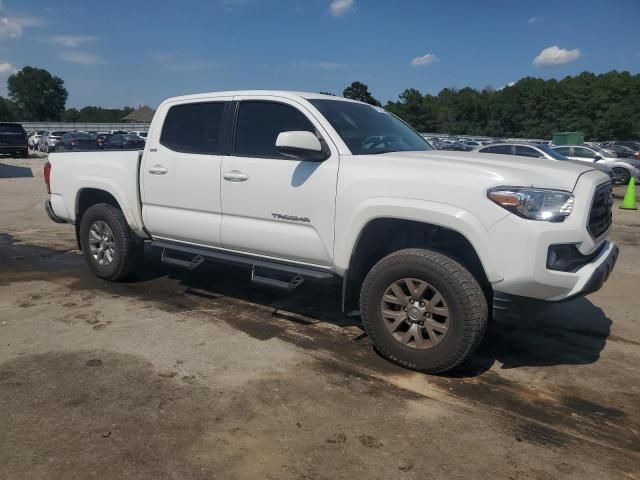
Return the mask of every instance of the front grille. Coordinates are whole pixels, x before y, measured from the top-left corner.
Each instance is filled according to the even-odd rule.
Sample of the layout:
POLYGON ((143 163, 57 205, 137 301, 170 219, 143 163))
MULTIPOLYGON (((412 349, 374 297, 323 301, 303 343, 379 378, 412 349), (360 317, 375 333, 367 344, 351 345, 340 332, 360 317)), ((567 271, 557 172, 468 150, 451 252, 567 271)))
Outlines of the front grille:
POLYGON ((599 237, 607 231, 612 222, 612 188, 609 182, 598 187, 595 191, 588 222, 587 228, 589 232, 594 239, 599 237))

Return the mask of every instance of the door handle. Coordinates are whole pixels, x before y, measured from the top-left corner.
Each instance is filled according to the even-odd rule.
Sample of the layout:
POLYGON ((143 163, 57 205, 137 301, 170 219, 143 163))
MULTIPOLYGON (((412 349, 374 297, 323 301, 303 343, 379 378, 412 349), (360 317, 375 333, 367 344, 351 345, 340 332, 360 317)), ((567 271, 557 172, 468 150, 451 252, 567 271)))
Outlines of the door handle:
POLYGON ((233 171, 225 172, 223 174, 223 178, 228 181, 235 182, 241 182, 245 181, 249 179, 249 176, 237 170, 231 170, 233 171))
POLYGON ((154 165, 148 168, 148 172, 155 175, 163 175, 167 173, 168 171, 169 170, 161 165, 154 165))

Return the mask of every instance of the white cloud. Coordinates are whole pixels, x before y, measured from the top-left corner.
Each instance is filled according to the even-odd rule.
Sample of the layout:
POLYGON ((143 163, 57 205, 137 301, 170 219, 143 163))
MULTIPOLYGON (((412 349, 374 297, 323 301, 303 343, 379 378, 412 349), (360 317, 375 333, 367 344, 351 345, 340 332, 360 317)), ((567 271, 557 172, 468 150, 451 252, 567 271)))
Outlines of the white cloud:
POLYGON ((95 65, 104 63, 104 60, 99 56, 95 54, 89 52, 73 51, 66 51, 59 54, 60 59, 68 62, 83 65, 95 65))
POLYGON ((84 44, 92 42, 97 40, 97 37, 91 36, 83 36, 63 35, 54 36, 48 37, 44 40, 48 43, 65 47, 78 47, 84 44))
POLYGON ((22 36, 25 28, 41 26, 44 22, 42 20, 36 17, 2 17, 0 20, 0 38, 18 38, 22 36))
POLYGON ((411 62, 412 67, 413 66, 427 66, 439 61, 439 59, 435 54, 429 53, 422 56, 415 57, 411 62))
POLYGON ((532 16, 534 17, 530 17, 527 21, 527 24, 532 24, 540 22, 545 18, 541 16, 532 16))
POLYGON ((509 82, 504 85, 503 86, 496 89, 498 91, 502 90, 507 87, 512 87, 514 86, 516 82, 514 81, 510 81, 512 82, 509 82))
POLYGON ((341 16, 345 14, 349 11, 353 9, 354 0, 332 0, 331 5, 330 3, 329 9, 330 13, 334 16, 341 16))
POLYGON ((18 70, 15 66, 9 63, 5 62, 4 63, 0 63, 0 75, 4 76, 5 75, 9 75, 17 72, 18 70))
POLYGON ((542 50, 539 55, 534 58, 533 63, 536 67, 552 65, 561 65, 575 60, 581 56, 581 51, 578 49, 569 50, 556 46, 552 46, 542 50))

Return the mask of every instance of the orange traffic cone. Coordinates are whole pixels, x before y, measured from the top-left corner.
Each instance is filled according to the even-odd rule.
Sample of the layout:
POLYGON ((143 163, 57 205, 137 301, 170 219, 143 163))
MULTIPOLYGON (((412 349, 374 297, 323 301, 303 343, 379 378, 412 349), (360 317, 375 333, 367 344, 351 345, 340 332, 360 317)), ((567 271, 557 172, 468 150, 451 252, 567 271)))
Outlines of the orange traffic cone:
POLYGON ((637 210, 636 202, 635 185, 635 181, 633 177, 631 177, 626 191, 622 202, 619 207, 621 209, 637 210))

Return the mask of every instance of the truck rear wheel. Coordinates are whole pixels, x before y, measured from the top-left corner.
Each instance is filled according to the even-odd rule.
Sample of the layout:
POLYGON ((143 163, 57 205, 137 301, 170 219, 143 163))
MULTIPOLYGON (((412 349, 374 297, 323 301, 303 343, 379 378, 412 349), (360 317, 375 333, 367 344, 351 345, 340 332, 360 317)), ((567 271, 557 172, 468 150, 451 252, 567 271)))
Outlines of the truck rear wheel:
POLYGON ((80 237, 83 252, 89 266, 98 277, 112 281, 123 280, 131 274, 141 254, 140 242, 129 227, 121 211, 110 204, 101 203, 91 206, 82 217, 80 227, 80 237))
POLYGON ((375 347, 382 356, 405 367, 428 373, 438 373, 453 369, 470 357, 482 340, 487 325, 488 309, 484 293, 480 285, 470 272, 452 258, 433 251, 421 249, 407 249, 393 253, 379 261, 366 276, 361 290, 360 307, 364 326, 375 347))

